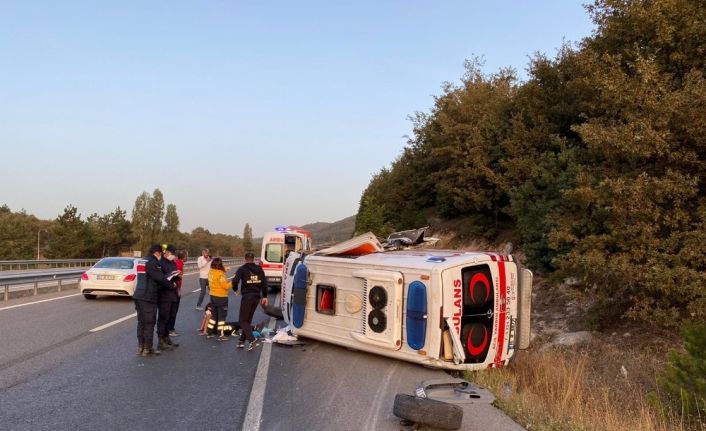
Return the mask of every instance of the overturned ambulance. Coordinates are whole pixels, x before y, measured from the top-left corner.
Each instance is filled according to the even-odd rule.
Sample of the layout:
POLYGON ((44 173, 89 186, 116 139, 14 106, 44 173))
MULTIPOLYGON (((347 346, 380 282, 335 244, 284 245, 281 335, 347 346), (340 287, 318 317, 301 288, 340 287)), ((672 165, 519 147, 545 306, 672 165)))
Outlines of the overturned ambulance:
POLYGON ((530 308, 532 273, 518 264, 512 256, 494 253, 415 249, 386 251, 374 235, 369 233, 312 254, 292 253, 286 261, 283 274, 281 305, 283 317, 295 334, 355 349, 440 368, 462 370, 474 370, 501 366, 507 363, 517 350, 528 348, 530 333, 530 308))

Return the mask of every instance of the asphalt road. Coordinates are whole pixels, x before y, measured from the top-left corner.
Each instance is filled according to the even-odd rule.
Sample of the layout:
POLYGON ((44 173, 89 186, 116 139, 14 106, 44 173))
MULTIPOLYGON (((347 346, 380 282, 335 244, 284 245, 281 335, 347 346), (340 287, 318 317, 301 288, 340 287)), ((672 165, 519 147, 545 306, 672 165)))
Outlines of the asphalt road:
MULTIPOLYGON (((399 392, 412 393, 418 381, 445 376, 444 372, 313 341, 304 346, 293 348, 268 345, 249 352, 236 348, 236 341, 219 342, 199 336, 196 331, 203 314, 195 310, 197 275, 186 275, 177 325, 179 347, 158 357, 142 358, 134 355, 136 347, 134 308, 131 300, 120 298, 84 299, 76 290, 13 300, 0 308, 0 430, 195 430, 408 430, 391 414, 394 395, 399 392)), ((522 430, 501 412, 487 404, 464 407, 464 429, 495 430, 522 430)), ((239 297, 231 296, 228 320, 237 320, 239 297)), ((270 320, 259 309, 254 321, 270 320)))

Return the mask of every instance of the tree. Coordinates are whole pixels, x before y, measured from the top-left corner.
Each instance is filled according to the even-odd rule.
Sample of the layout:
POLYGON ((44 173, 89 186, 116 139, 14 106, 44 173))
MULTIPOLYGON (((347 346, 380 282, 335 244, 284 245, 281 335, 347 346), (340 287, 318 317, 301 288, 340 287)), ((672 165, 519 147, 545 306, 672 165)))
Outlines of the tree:
POLYGON ((252 229, 248 222, 247 224, 246 222, 244 229, 242 242, 242 246, 245 252, 252 252, 253 250, 252 233, 252 229))
POLYGON ((159 189, 155 189, 148 204, 148 211, 147 215, 149 237, 152 243, 160 242, 159 241, 161 237, 163 220, 165 211, 163 194, 159 189))
POLYGON ((364 194, 361 200, 358 213, 356 219, 355 234, 358 235, 368 232, 372 232, 381 237, 386 237, 391 231, 388 225, 386 225, 383 215, 384 207, 373 200, 372 196, 364 194))
POLYGON ((92 242, 91 234, 87 225, 81 218, 76 207, 69 205, 64 210, 64 212, 56 218, 52 236, 49 243, 47 255, 52 258, 60 259, 83 258, 90 253, 92 242))
POLYGON ((670 351, 667 368, 657 379, 660 386, 666 393, 673 403, 676 410, 695 419, 703 419, 706 414, 706 323, 690 323, 681 331, 685 346, 685 352, 681 353, 674 351, 670 351))
POLYGON ((179 217, 177 213, 177 207, 173 204, 168 204, 166 208, 166 213, 164 219, 163 241, 174 244, 180 239, 179 236, 180 235, 179 228, 179 217))
POLYGON ((609 325, 613 318, 630 317, 677 327, 686 319, 706 319, 706 133, 703 118, 706 102, 706 3, 699 0, 630 1, 624 0, 596 0, 589 8, 598 29, 576 46, 563 46, 554 60, 538 54, 531 60, 528 81, 517 84, 512 71, 503 70, 489 75, 481 73, 478 61, 470 61, 460 85, 445 84, 429 113, 415 114, 413 134, 400 157, 373 177, 361 197, 356 230, 408 229, 424 217, 463 218, 467 233, 493 240, 499 232, 518 238, 532 268, 554 273, 555 278, 577 278, 582 291, 594 294, 598 320, 609 325))
POLYGON ((116 254, 124 250, 128 250, 133 241, 132 224, 127 218, 127 213, 118 206, 113 212, 108 215, 111 224, 117 233, 116 238, 116 242, 112 245, 117 248, 116 254))
POLYGON ((132 220, 133 232, 136 240, 135 249, 146 252, 150 246, 151 242, 148 221, 148 212, 150 196, 147 192, 143 192, 136 199, 132 212, 132 220))
MULTIPOLYGON (((0 259, 8 260, 23 259, 32 259, 36 258, 37 248, 37 232, 41 230, 47 233, 51 223, 38 220, 36 217, 27 214, 23 211, 15 213, 11 211, 7 204, 0 207, 0 259)), ((45 240, 48 234, 42 234, 45 240)))
POLYGON ((94 243, 92 245, 93 250, 91 256, 102 257, 112 255, 118 255, 124 249, 130 246, 131 242, 131 228, 130 223, 126 218, 126 212, 118 206, 114 211, 108 214, 101 216, 95 213, 88 217, 87 222, 94 243))
POLYGON ((135 248, 145 253, 151 245, 160 241, 162 232, 162 222, 164 215, 164 200, 163 195, 159 189, 155 189, 151 196, 145 192, 138 196, 135 202, 132 213, 132 223, 136 241, 135 248))

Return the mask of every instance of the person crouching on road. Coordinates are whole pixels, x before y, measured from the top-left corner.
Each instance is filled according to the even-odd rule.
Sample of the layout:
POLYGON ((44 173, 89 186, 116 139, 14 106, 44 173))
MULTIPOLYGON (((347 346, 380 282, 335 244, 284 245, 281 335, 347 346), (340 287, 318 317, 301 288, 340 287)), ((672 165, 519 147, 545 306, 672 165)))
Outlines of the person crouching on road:
POLYGON ((157 328, 157 332, 159 339, 158 346, 160 350, 172 350, 180 345, 171 340, 169 336, 169 325, 173 310, 176 305, 178 299, 177 290, 177 280, 181 276, 172 274, 179 273, 177 268, 176 259, 176 248, 172 245, 162 245, 163 253, 161 264, 164 274, 168 277, 173 276, 173 287, 159 290, 159 310, 157 328))
POLYGON ((160 261, 162 254, 162 250, 161 246, 157 244, 150 247, 149 252, 145 266, 145 275, 139 277, 133 297, 137 314, 137 336, 139 345, 138 354, 144 357, 162 352, 153 349, 153 336, 158 306, 159 294, 159 290, 174 288, 175 284, 166 278, 161 266, 160 261))
POLYGON ((239 313, 239 323, 242 331, 238 347, 242 348, 246 339, 249 343, 247 351, 252 351, 260 342, 253 336, 252 329, 252 320, 258 304, 261 303, 263 307, 268 305, 266 278, 264 272, 260 266, 254 263, 254 254, 248 251, 245 255, 245 264, 238 269, 232 281, 233 290, 238 294, 239 286, 242 294, 239 313))
POLYGON ((181 291, 183 276, 184 265, 187 257, 187 252, 184 250, 180 250, 177 254, 177 259, 173 262, 175 262, 177 269, 180 273, 179 277, 176 279, 177 289, 177 299, 172 308, 168 327, 169 333, 169 337, 172 337, 180 335, 175 331, 175 326, 176 318, 179 308, 181 296, 181 291))
POLYGON ((208 279, 208 284, 210 292, 210 301, 212 305, 212 315, 209 321, 207 338, 211 338, 220 333, 218 340, 224 341, 229 339, 223 335, 223 328, 227 314, 228 308, 228 290, 230 286, 226 275, 226 271, 221 258, 215 257, 212 261, 208 279))

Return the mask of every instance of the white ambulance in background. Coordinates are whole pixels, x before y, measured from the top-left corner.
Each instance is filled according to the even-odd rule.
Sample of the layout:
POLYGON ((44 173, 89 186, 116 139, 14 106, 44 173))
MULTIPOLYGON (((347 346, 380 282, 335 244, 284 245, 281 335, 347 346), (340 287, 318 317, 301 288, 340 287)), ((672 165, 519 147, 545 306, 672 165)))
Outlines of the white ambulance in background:
POLYGON ((295 226, 277 226, 274 231, 265 233, 263 237, 260 260, 260 264, 265 274, 268 286, 277 289, 281 288, 283 267, 284 261, 289 253, 293 251, 300 252, 309 252, 312 248, 312 235, 308 230, 295 226))

